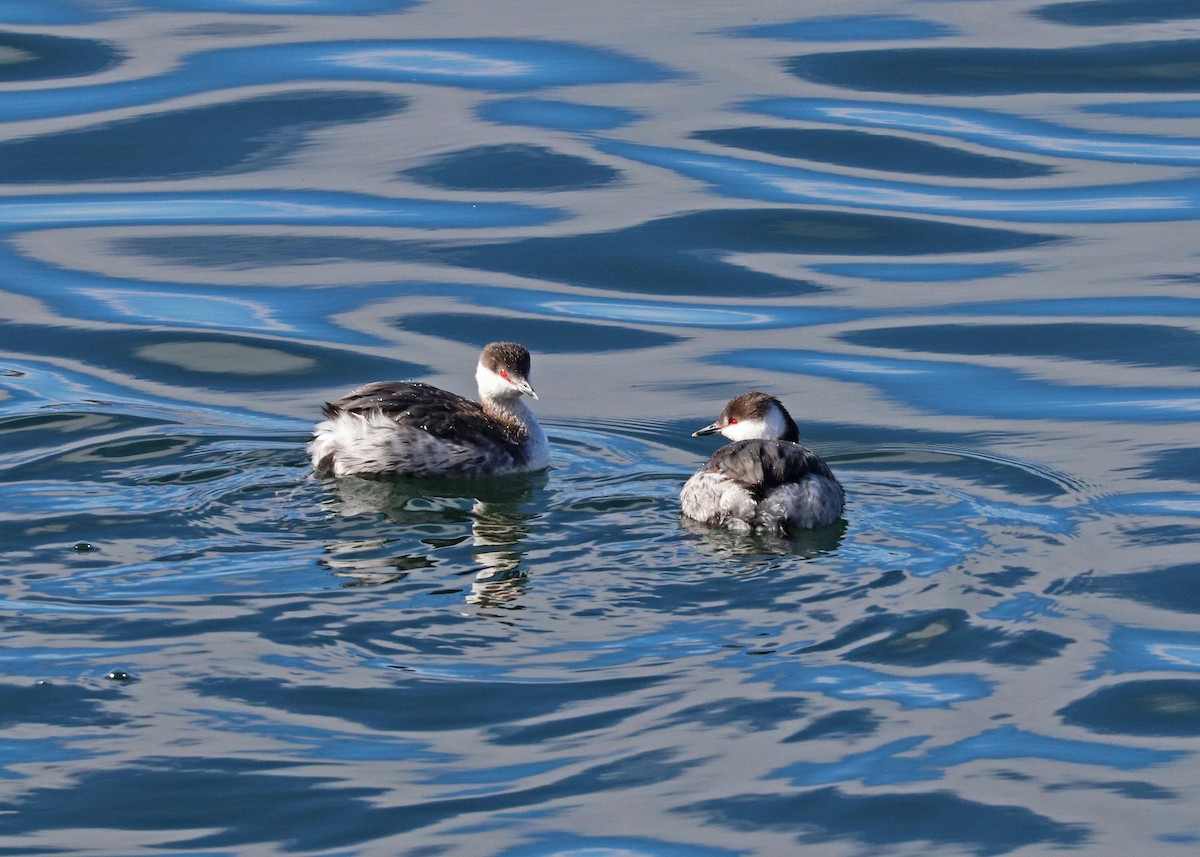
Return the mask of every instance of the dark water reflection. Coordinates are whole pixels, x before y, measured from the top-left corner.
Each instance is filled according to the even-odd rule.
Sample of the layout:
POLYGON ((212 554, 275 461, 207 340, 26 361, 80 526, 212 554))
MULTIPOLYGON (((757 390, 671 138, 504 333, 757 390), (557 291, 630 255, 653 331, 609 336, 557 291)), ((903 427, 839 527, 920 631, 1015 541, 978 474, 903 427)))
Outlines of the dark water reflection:
POLYGON ((0 181, 8 184, 162 180, 209 176, 223 173, 267 169, 293 156, 303 147, 305 134, 325 127, 375 119, 403 110, 405 99, 368 93, 330 92, 288 93, 205 107, 166 112, 140 118, 107 123, 84 130, 24 138, 0 144, 0 181))
POLYGON ((509 144, 508 145, 476 147, 446 154, 434 163, 407 170, 405 174, 419 182, 451 190, 504 191, 528 191, 580 189, 608 184, 616 180, 620 173, 606 166, 537 146, 509 144))
POLYGON ((0 854, 792 855, 806 847, 824 854, 1190 853, 1200 839, 1191 769, 1200 722, 1196 360, 1200 135, 1193 6, 1168 0, 989 4, 986 28, 971 3, 848 7, 812 16, 788 3, 738 7, 456 8, 391 0, 150 0, 122 9, 89 0, 0 6, 0 518, 0 628, 6 672, 0 687, 0 854), (313 478, 303 447, 323 401, 362 381, 415 376, 466 393, 480 345, 500 337, 527 343, 555 467, 531 478, 459 483, 313 478), (715 446, 689 432, 751 386, 779 394, 848 488, 845 521, 793 540, 735 538, 678 519, 678 487, 715 446))
POLYGON ((1125 43, 1066 48, 919 48, 836 52, 801 56, 787 61, 787 69, 801 79, 872 92, 886 91, 932 95, 1021 94, 1043 92, 1163 93, 1196 91, 1200 84, 1200 72, 1194 61, 1200 42, 1186 40, 1125 43))
POLYGON ((111 69, 124 59, 122 53, 112 46, 98 41, 70 38, 38 33, 0 32, 0 56, 4 57, 0 65, 0 82, 9 83, 91 75, 111 69))
POLYGON ((1186 0, 1098 0, 1098 2, 1067 2, 1050 4, 1034 10, 1034 14, 1047 21, 1074 26, 1088 27, 1184 21, 1194 19, 1196 9, 1186 0))
POLYGON ((613 232, 480 245, 462 244, 424 250, 432 259, 445 264, 510 273, 516 276, 601 290, 716 298, 793 298, 818 288, 815 284, 739 265, 734 260, 775 253, 827 255, 849 252, 894 255, 918 253, 935 242, 940 252, 953 253, 1005 249, 1039 243, 1045 237, 963 226, 931 225, 905 219, 786 210, 741 210, 734 219, 724 210, 666 218, 613 232))
POLYGON ((391 583, 405 578, 412 570, 437 568, 444 553, 463 545, 471 549, 471 560, 478 568, 470 584, 469 603, 491 605, 517 600, 522 592, 526 576, 522 566, 523 542, 531 533, 531 523, 537 516, 534 510, 544 506, 544 492, 535 503, 534 487, 546 487, 545 473, 496 482, 483 483, 400 479, 367 479, 351 478, 329 481, 335 499, 326 507, 341 520, 365 517, 384 520, 409 533, 419 534, 424 553, 406 544, 403 553, 395 554, 396 540, 370 535, 380 528, 374 520, 365 527, 357 522, 353 532, 339 531, 339 541, 328 544, 329 556, 324 562, 349 585, 391 583))

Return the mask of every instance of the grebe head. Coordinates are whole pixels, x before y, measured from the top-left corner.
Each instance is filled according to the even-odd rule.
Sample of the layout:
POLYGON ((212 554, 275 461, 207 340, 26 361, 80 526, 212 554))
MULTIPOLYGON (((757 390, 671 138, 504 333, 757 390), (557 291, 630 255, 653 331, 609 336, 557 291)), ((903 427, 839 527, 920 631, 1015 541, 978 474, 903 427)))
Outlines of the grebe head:
POLYGON ((761 392, 752 391, 738 395, 729 401, 716 421, 694 432, 693 436, 720 433, 731 441, 759 439, 799 441, 797 426, 783 405, 774 397, 761 392))
POLYGON ((481 399, 503 400, 514 399, 522 395, 527 395, 536 400, 538 396, 529 382, 530 366, 530 355, 527 349, 519 344, 507 342, 492 342, 485 347, 480 357, 476 372, 476 378, 481 399))

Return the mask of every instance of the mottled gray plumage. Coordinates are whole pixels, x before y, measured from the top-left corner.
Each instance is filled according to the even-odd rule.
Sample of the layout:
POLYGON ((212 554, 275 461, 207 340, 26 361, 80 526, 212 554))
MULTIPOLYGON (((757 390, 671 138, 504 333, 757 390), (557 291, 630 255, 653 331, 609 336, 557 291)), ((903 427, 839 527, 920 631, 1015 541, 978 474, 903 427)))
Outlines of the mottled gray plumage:
POLYGON ((422 382, 371 382, 324 406, 325 421, 317 425, 309 449, 315 471, 337 475, 393 475, 455 477, 505 474, 543 469, 549 464, 545 434, 520 399, 522 395, 537 397, 529 383, 530 358, 527 349, 514 343, 492 343, 484 349, 476 370, 481 402, 476 402, 422 382))
POLYGON ((720 433, 734 441, 715 452, 705 465, 687 481, 680 495, 683 514, 690 518, 736 531, 791 532, 830 525, 841 516, 844 506, 844 490, 828 466, 816 453, 799 443, 798 428, 784 407, 776 398, 754 391, 731 399, 716 422, 697 431, 695 435, 720 433))
POLYGON ((521 444, 528 433, 523 426, 496 420, 489 416, 480 404, 440 388, 421 382, 376 382, 362 386, 323 407, 323 413, 328 420, 347 413, 363 414, 372 411, 380 411, 397 424, 416 428, 434 437, 449 441, 469 437, 495 445, 513 456, 519 454, 521 444))
POLYGON ((720 472, 729 479, 749 490, 756 500, 760 500, 775 487, 799 481, 807 476, 815 475, 831 480, 835 478, 827 464, 812 450, 796 442, 757 439, 732 442, 717 450, 703 466, 702 471, 720 472))

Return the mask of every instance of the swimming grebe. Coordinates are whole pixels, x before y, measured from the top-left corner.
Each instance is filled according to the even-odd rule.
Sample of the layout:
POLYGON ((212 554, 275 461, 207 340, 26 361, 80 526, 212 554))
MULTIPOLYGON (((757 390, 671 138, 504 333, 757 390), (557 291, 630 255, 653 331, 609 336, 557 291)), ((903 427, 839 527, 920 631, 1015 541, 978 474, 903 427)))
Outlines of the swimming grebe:
POLYGON ((537 471, 549 466, 547 436, 520 397, 538 398, 529 381, 530 355, 526 348, 516 343, 495 342, 484 347, 476 371, 480 403, 421 382, 376 382, 362 386, 324 407, 325 420, 316 426, 309 448, 314 469, 323 475, 396 475, 430 477, 473 477, 537 471))
POLYGON ((816 453, 800 444, 797 426, 783 405, 771 395, 751 391, 732 398, 715 422, 694 432, 693 436, 720 433, 733 442, 719 449, 698 472, 689 479, 681 491, 682 513, 691 519, 736 531, 789 532, 826 526, 838 520, 844 508, 844 491, 828 466, 816 453))

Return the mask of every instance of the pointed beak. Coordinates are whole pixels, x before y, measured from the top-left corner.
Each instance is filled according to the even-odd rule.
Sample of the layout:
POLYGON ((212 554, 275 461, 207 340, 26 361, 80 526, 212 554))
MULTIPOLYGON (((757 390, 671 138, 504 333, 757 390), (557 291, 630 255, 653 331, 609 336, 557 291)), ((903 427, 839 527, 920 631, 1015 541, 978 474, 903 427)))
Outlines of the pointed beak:
POLYGON ((535 400, 538 400, 538 396, 528 381, 524 380, 514 381, 513 386, 517 388, 522 393, 529 396, 535 400))
POLYGON ((715 422, 692 433, 692 437, 707 435, 720 432, 722 426, 718 423, 715 422))

